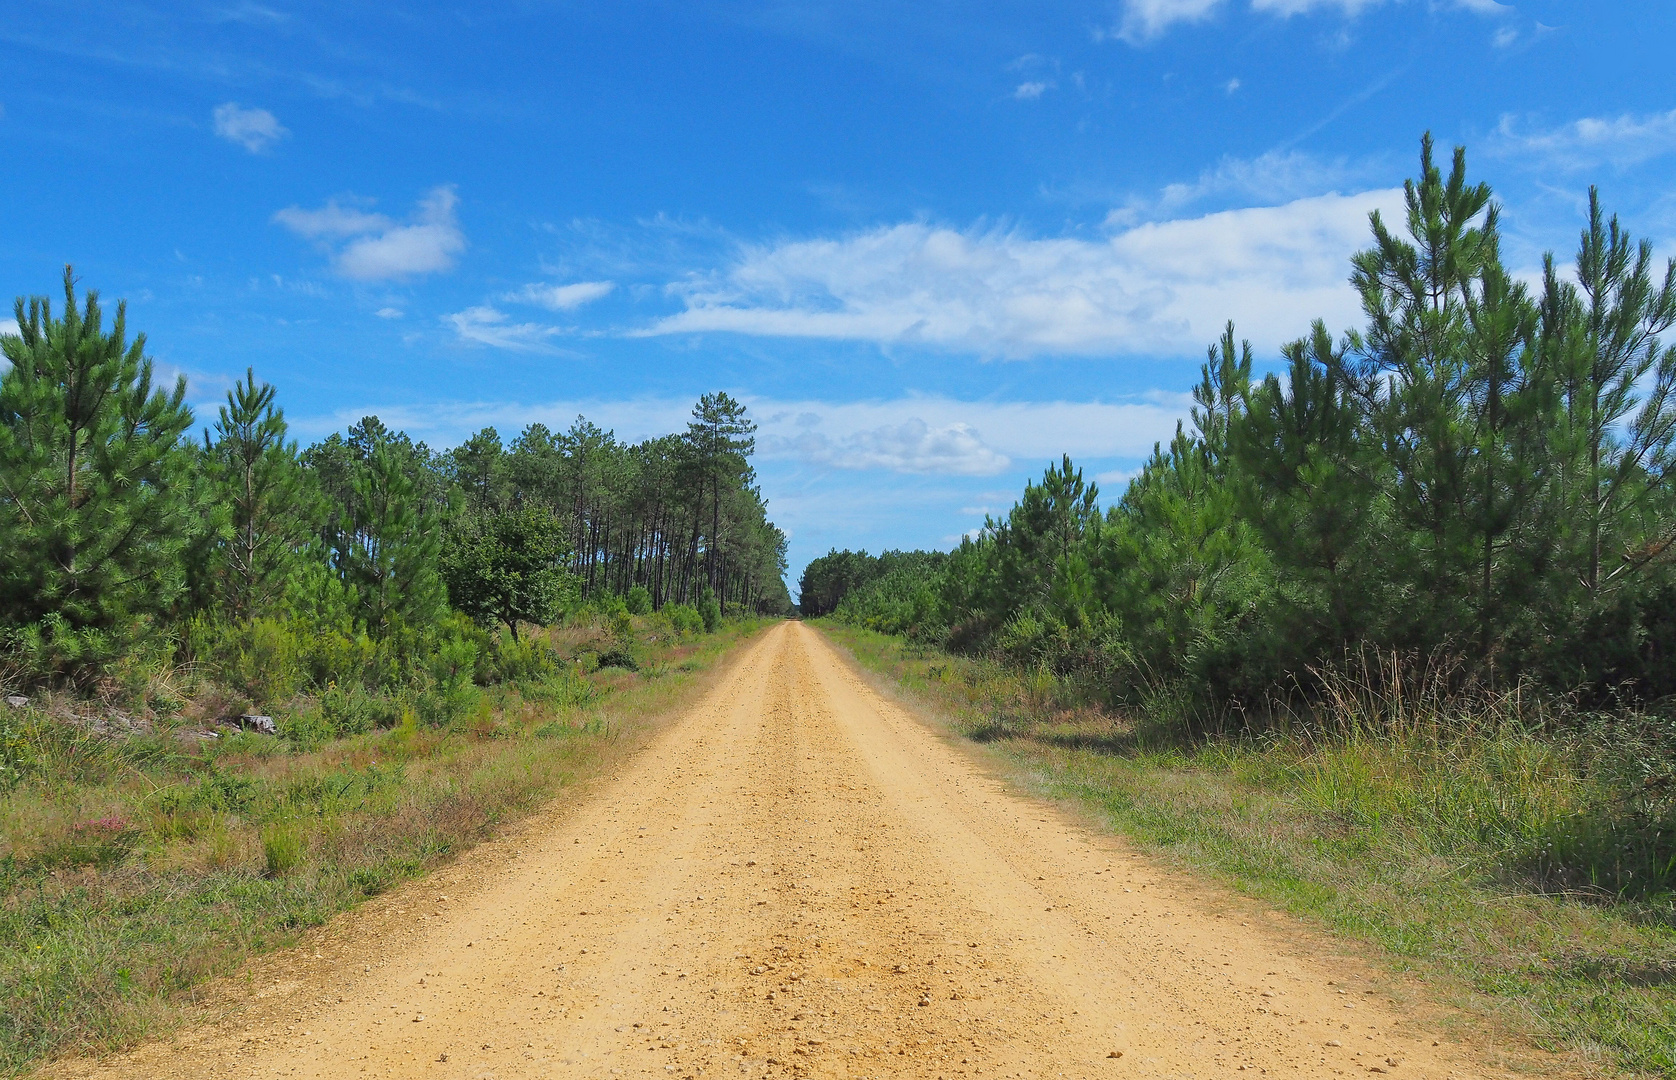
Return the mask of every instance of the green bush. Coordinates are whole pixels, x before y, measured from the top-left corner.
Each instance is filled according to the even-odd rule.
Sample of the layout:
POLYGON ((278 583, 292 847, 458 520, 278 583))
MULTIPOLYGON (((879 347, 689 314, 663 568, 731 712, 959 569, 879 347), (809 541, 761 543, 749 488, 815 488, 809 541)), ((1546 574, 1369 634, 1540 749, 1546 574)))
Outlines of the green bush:
POLYGON ((366 734, 376 728, 393 726, 399 717, 399 705, 383 696, 371 693, 359 684, 353 683, 346 686, 331 684, 321 696, 319 704, 320 715, 329 729, 338 736, 366 734))
POLYGON ((297 692, 305 678, 299 636, 292 624, 269 618, 257 618, 230 628, 227 633, 227 657, 224 663, 224 673, 229 682, 259 706, 287 700, 297 692))
POLYGON ((699 602, 698 609, 703 630, 707 633, 713 633, 719 628, 721 620, 721 609, 714 596, 707 593, 699 602))
POLYGON ((514 640, 508 634, 495 639, 489 681, 504 682, 526 682, 539 681, 552 675, 560 668, 560 659, 551 647, 543 641, 529 638, 514 640))
POLYGON ((699 611, 690 605, 680 604, 666 604, 659 613, 674 633, 695 633, 703 629, 704 621, 699 611))
POLYGON ((625 606, 631 615, 642 616, 652 613, 652 598, 650 593, 643 585, 636 585, 629 590, 624 598, 625 606))
POLYGON ((634 657, 624 648, 614 648, 600 653, 597 660, 597 668, 615 667, 633 672, 639 670, 638 664, 634 657))

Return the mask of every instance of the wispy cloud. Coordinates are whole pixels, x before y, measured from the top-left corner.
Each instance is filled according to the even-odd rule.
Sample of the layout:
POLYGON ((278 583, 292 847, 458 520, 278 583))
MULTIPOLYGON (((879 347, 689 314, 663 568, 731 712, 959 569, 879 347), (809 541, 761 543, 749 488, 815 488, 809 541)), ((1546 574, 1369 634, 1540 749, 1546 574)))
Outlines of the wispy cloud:
MULTIPOLYGON (((738 395, 759 425, 757 450, 764 461, 811 465, 850 472, 888 472, 913 475, 986 476, 1022 466, 1032 472, 1066 452, 1079 459, 1144 458, 1155 442, 1167 440, 1192 404, 1187 394, 1160 394, 1133 401, 974 402, 927 395, 845 402, 738 395)), ((681 429, 689 417, 690 399, 638 398, 625 400, 575 399, 537 403, 452 401, 400 406, 373 402, 315 418, 295 418, 293 425, 304 437, 317 437, 372 414, 437 446, 453 445, 485 426, 495 426, 507 435, 535 422, 562 429, 579 414, 631 441, 681 429)))
POLYGON ((1381 4, 1384 0, 1252 0, 1252 10, 1282 17, 1289 17, 1321 9, 1336 9, 1347 17, 1353 17, 1368 8, 1381 4))
MULTIPOLYGON (((1206 22, 1223 6, 1224 0, 1124 0, 1120 20, 1112 35, 1133 45, 1145 44, 1161 36, 1175 25, 1206 22)), ((1338 12, 1347 18, 1354 18, 1367 9, 1382 5, 1386 0, 1250 0, 1250 10, 1284 19, 1323 10, 1338 12)), ((1487 15, 1511 14, 1513 7, 1491 0, 1442 0, 1448 6, 1487 15)))
POLYGON ((1222 4, 1223 0, 1125 0, 1115 36, 1131 44, 1142 44, 1160 36, 1173 25, 1206 21, 1222 4))
POLYGON ((514 292, 508 294, 503 298, 510 302, 534 304, 556 311, 570 311, 604 297, 615 289, 615 283, 610 281, 585 281, 563 285, 552 285, 544 283, 531 283, 514 292))
POLYGON ((1373 178, 1380 171, 1376 163, 1339 158, 1329 158, 1297 150, 1274 150, 1253 158, 1224 157, 1193 180, 1166 185, 1154 197, 1135 197, 1109 213, 1106 222, 1112 228, 1178 216, 1187 209, 1222 200, 1235 200, 1250 205, 1274 205, 1349 187, 1373 178))
POLYGON ((1369 210, 1401 206, 1399 191, 1306 197, 1280 206, 1230 210, 1199 217, 1141 224, 1099 240, 1029 237, 1015 230, 964 230, 910 222, 845 236, 743 248, 735 263, 717 276, 673 287, 686 309, 634 333, 641 335, 713 332, 912 345, 991 356, 1176 354, 1199 351, 1233 317, 1241 332, 1267 348, 1302 333, 1315 316, 1342 327, 1357 317, 1357 300, 1346 282, 1348 256, 1365 244, 1369 210))
POLYGON ((1605 165, 1621 168, 1636 166, 1676 150, 1676 109, 1668 112, 1641 115, 1625 114, 1615 117, 1586 117, 1552 128, 1527 125, 1515 116, 1504 116, 1498 125, 1492 149, 1499 154, 1538 157, 1546 167, 1573 170, 1593 169, 1605 165))
POLYGON ((240 145, 252 153, 261 153, 275 142, 287 136, 289 132, 269 110, 258 108, 245 108, 232 101, 216 106, 212 114, 214 131, 217 136, 240 145))
POLYGON ((351 206, 344 206, 334 199, 321 208, 306 210, 293 206, 275 212, 274 220, 298 235, 311 239, 335 240, 389 229, 393 223, 386 216, 351 206))
POLYGON ((759 449, 766 460, 791 459, 828 468, 948 476, 984 476, 1000 474, 1020 463, 1047 461, 1061 453, 1090 458, 1138 457, 1148 453, 1155 442, 1168 439, 1190 405, 1187 395, 1163 395, 1136 402, 967 402, 940 396, 917 395, 894 399, 839 403, 808 400, 746 399, 759 423, 759 449))
POLYGON ((533 352, 555 351, 550 343, 550 339, 562 333, 561 329, 536 323, 515 323, 504 313, 491 306, 480 305, 444 316, 442 322, 454 330, 459 340, 472 344, 514 351, 533 352))
POLYGON ((414 276, 448 270, 467 244, 456 217, 458 198, 451 186, 439 186, 422 198, 411 221, 399 225, 384 215, 330 201, 322 208, 307 210, 293 206, 278 211, 273 219, 298 235, 318 242, 331 256, 334 267, 341 275, 358 280, 381 280, 414 276))
POLYGON ((1013 96, 1016 100, 1027 101, 1038 100, 1051 87, 1050 83, 1039 81, 1027 81, 1018 85, 1013 92, 1013 96))
POLYGON ((767 455, 794 456, 810 463, 851 470, 877 469, 905 473, 956 475, 995 475, 1010 466, 1010 458, 985 444, 979 433, 967 424, 959 423, 933 428, 920 418, 912 418, 902 422, 832 437, 817 431, 805 431, 787 440, 773 435, 764 441, 767 455))

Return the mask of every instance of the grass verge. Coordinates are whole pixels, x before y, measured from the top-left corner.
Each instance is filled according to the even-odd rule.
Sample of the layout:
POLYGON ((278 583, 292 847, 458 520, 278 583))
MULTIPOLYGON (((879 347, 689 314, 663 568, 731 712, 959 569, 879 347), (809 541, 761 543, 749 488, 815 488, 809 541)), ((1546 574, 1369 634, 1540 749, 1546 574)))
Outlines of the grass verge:
POLYGON ((1628 899, 1558 873, 1557 849, 1587 840, 1609 859, 1612 837, 1601 832, 1602 791, 1573 750, 1555 738, 1510 728, 1475 731, 1452 740, 1412 731, 1401 737, 1364 732, 1329 738, 1282 736, 1185 741, 1160 739, 1095 709, 1067 707, 1038 676, 946 654, 868 630, 823 621, 821 628, 865 669, 884 677, 967 738, 987 743, 1045 795, 1072 801, 1141 848, 1327 928, 1389 968, 1421 979, 1437 998, 1529 1047, 1554 1053, 1556 1068, 1676 1077, 1676 910, 1668 893, 1628 899))
POLYGON ((35 768, 0 799, 0 1073, 16 1075, 51 1057, 108 1053, 167 1030, 206 979, 232 972, 251 955, 290 945, 306 930, 470 847, 550 801, 566 787, 600 773, 644 741, 674 709, 699 691, 702 674, 764 624, 742 619, 701 637, 643 632, 633 644, 637 667, 568 665, 534 678, 487 687, 468 717, 444 726, 421 725, 409 709, 391 726, 344 738, 278 738, 245 732, 208 740, 186 724, 160 724, 143 733, 114 736, 41 714, 0 715, 0 737, 23 741, 35 768))

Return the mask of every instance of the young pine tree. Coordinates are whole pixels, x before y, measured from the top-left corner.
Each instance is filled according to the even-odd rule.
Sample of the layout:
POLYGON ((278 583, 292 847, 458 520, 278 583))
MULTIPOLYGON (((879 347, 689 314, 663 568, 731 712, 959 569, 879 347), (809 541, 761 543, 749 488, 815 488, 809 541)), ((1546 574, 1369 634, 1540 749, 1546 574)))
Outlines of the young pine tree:
POLYGON ((56 319, 46 298, 16 301, 17 332, 0 337, 0 347, 11 366, 0 381, 0 551, 0 621, 21 627, 48 620, 69 631, 92 631, 115 639, 168 608, 181 590, 180 555, 191 522, 185 490, 186 459, 179 440, 192 421, 182 377, 170 393, 153 387, 153 361, 144 354, 145 336, 127 341, 125 304, 118 304, 113 325, 107 331, 96 293, 89 292, 78 312, 73 272, 65 267, 63 316, 56 319))
POLYGON ((282 410, 275 407, 275 390, 270 384, 255 384, 253 370, 247 370, 247 378, 229 391, 212 433, 205 431, 204 446, 211 495, 221 515, 202 560, 200 590, 223 616, 235 621, 270 612, 281 603, 315 524, 316 498, 299 461, 295 443, 286 441, 287 427, 282 410))

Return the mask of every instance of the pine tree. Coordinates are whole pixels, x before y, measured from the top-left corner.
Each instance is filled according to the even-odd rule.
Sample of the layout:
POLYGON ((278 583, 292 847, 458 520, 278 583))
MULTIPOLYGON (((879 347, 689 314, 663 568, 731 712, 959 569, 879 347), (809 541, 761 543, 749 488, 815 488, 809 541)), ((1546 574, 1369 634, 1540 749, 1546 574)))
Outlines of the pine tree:
POLYGON ((275 388, 269 384, 255 384, 253 370, 247 369, 246 381, 236 384, 219 410, 213 438, 205 431, 204 448, 212 496, 223 517, 203 558, 204 590, 210 592, 221 614, 238 621, 267 612, 279 606, 315 522, 316 497, 299 462, 295 443, 286 441, 287 425, 282 411, 275 406, 275 388))
POLYGON ((11 366, 0 381, 0 550, 0 620, 15 626, 49 620, 72 631, 127 632, 138 620, 165 612, 182 589, 181 554, 190 523, 180 436, 192 423, 184 378, 178 378, 171 393, 153 387, 154 368, 142 335, 127 341, 125 304, 119 302, 112 327, 107 332, 96 292, 89 292, 78 312, 73 271, 65 267, 63 316, 55 319, 47 299, 16 300, 17 333, 0 337, 0 347, 11 366))

